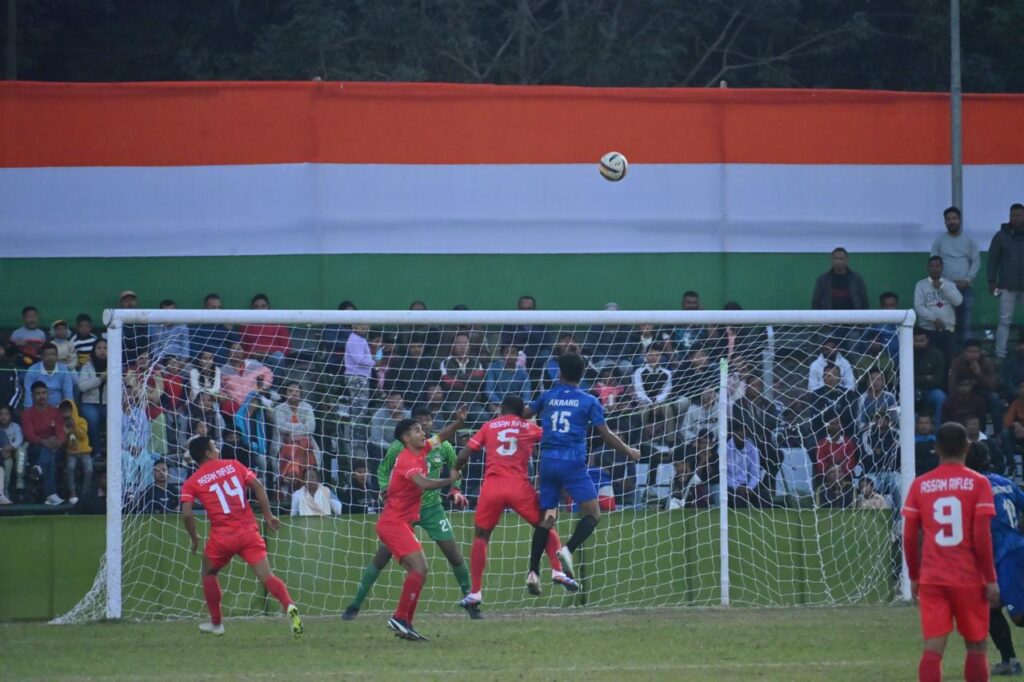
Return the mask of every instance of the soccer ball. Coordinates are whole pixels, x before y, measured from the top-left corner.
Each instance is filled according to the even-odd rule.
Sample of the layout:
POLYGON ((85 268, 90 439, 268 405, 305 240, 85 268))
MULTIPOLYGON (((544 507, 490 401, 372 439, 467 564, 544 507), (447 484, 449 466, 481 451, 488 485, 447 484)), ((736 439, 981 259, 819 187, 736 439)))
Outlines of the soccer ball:
POLYGON ((622 180, 626 175, 628 168, 628 162, 625 156, 619 152, 611 151, 601 157, 599 165, 599 172, 605 179, 614 182, 622 180))

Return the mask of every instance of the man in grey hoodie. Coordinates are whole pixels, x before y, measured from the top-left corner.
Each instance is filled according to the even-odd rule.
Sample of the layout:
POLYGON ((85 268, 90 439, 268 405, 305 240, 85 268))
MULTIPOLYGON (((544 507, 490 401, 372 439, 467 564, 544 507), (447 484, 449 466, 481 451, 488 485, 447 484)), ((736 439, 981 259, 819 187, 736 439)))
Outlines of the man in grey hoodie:
POLYGON ((1010 208, 1009 222, 1004 224, 992 239, 989 250, 988 267, 988 277, 990 293, 999 297, 999 321, 996 336, 996 356, 1001 359, 1006 357, 1009 328, 1012 322, 1015 306, 1018 301, 1024 302, 1024 255, 1024 205, 1015 202, 1010 208))
POLYGON ((941 256, 943 264, 943 275, 954 283, 963 300, 955 309, 955 326, 961 341, 971 338, 972 309, 974 300, 972 283, 980 268, 980 255, 978 246, 972 237, 964 233, 960 208, 952 206, 944 210, 943 215, 946 231, 935 239, 931 248, 930 256, 941 256))

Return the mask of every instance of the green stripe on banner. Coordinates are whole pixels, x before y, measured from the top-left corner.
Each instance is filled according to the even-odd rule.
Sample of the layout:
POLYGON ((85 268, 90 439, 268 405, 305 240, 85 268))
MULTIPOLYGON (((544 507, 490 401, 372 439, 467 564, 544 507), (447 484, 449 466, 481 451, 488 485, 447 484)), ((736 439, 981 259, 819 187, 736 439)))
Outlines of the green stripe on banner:
MULTIPOLYGON (((651 254, 485 255, 306 255, 223 257, 0 259, 0 327, 18 327, 23 305, 38 306, 45 324, 86 311, 97 320, 103 308, 116 306, 117 294, 130 288, 140 295, 140 307, 156 308, 163 298, 175 299, 179 308, 200 307, 205 293, 219 292, 226 308, 248 308, 251 295, 260 291, 268 294, 275 309, 335 309, 341 300, 352 300, 362 309, 406 309, 412 300, 421 299, 432 309, 450 309, 461 302, 473 309, 513 309, 520 294, 528 293, 537 297, 539 309, 599 309, 612 300, 625 309, 678 309, 682 292, 691 289, 700 292, 705 309, 719 309, 731 299, 748 309, 808 309, 815 278, 830 266, 829 254, 661 253, 651 254)), ((925 276, 926 254, 888 253, 851 254, 851 267, 865 277, 873 308, 881 291, 892 290, 899 294, 901 306, 911 307, 914 283, 925 276)), ((994 325, 997 320, 995 301, 986 291, 984 262, 976 286, 975 324, 994 325)))

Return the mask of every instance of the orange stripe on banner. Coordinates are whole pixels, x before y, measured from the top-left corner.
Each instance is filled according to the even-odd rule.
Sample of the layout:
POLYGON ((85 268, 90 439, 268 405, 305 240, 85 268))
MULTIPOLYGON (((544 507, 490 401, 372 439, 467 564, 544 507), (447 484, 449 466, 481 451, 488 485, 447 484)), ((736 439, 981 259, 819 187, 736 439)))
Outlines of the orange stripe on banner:
MULTIPOLYGON (((163 166, 313 162, 342 163, 459 164, 590 163, 608 150, 622 151, 634 163, 932 164, 949 163, 948 97, 944 94, 805 90, 647 89, 420 84, 333 83, 228 83, 52 84, 17 82, 0 84, 0 165, 7 167, 74 166, 163 166)), ((964 102, 965 162, 973 164, 1024 164, 1024 137, 1017 128, 1024 117, 1024 96, 967 95, 964 102)))

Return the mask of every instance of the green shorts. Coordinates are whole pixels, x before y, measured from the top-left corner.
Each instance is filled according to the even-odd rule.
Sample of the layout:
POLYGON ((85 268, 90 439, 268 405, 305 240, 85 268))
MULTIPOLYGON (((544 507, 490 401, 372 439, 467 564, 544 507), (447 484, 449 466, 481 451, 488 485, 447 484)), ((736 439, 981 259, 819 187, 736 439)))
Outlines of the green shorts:
POLYGON ((420 515, 420 519, 414 525, 423 528, 431 539, 436 542, 440 542, 446 540, 454 540, 454 534, 450 523, 445 514, 443 507, 440 505, 433 505, 421 508, 420 515))

